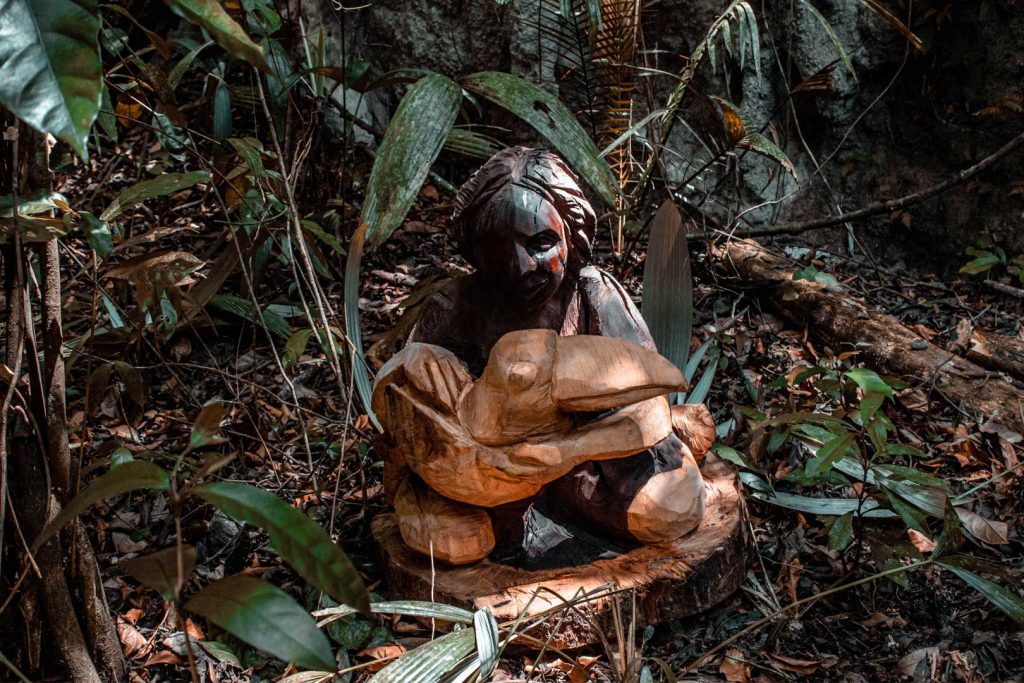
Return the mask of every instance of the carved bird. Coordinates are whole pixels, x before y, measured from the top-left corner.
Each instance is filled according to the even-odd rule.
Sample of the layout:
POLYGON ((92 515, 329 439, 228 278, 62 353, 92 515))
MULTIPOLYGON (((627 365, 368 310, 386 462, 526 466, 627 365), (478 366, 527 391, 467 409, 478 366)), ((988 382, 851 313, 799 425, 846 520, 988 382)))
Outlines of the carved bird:
POLYGON ((594 336, 558 336, 554 331, 537 329, 512 332, 499 339, 479 380, 475 382, 457 356, 442 347, 419 343, 410 344, 383 367, 374 386, 373 406, 390 438, 390 466, 406 464, 430 487, 450 499, 488 508, 535 495, 542 487, 586 461, 618 458, 648 449, 672 433, 672 417, 666 394, 687 389, 681 373, 672 363, 656 353, 620 339, 594 336))

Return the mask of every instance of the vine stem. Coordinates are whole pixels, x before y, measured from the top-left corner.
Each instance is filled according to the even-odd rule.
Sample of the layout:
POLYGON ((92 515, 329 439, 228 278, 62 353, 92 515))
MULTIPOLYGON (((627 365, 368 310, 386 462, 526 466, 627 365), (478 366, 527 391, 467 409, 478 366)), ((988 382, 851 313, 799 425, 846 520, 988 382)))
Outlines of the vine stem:
POLYGON ((801 606, 813 603, 820 599, 873 581, 888 576, 913 570, 933 563, 933 559, 926 559, 903 566, 893 568, 822 592, 796 601, 785 606, 763 618, 751 624, 706 652, 682 670, 678 675, 682 676, 688 674, 701 666, 711 657, 746 635, 773 621, 783 614, 801 606))

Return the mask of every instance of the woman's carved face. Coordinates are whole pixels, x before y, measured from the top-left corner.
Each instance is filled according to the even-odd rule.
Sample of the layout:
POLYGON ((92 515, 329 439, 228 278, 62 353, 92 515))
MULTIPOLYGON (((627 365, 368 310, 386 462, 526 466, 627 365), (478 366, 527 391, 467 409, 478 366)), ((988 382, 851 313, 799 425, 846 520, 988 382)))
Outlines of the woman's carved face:
POLYGON ((531 309, 539 307, 558 291, 565 277, 569 250, 563 220, 555 208, 542 197, 528 189, 513 185, 502 199, 502 210, 491 213, 495 224, 482 227, 480 240, 477 245, 479 270, 486 279, 517 303, 531 309))

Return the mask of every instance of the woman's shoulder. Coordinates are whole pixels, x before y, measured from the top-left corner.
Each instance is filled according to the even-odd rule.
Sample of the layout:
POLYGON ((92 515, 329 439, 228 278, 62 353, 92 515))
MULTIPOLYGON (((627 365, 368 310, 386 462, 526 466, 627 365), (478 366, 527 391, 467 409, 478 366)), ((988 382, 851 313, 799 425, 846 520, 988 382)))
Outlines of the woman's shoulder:
POLYGON ((590 319, 590 333, 619 338, 634 342, 651 349, 655 349, 655 344, 639 311, 626 290, 611 274, 595 266, 589 266, 582 268, 579 275, 580 291, 590 319))

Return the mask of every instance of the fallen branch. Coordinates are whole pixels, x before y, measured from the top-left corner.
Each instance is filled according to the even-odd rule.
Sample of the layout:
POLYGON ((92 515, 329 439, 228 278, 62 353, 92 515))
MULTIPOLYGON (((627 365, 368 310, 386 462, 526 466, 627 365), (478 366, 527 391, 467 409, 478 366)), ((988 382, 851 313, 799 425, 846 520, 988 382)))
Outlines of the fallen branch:
POLYGON ((1024 300, 1024 289, 1019 288, 992 280, 987 279, 983 281, 987 287, 997 292, 1024 300))
POLYGON ((795 324, 808 328, 811 334, 837 351, 856 350, 867 365, 884 374, 895 375, 930 392, 936 392, 980 423, 993 420, 1018 431, 1024 431, 1024 394, 999 376, 967 360, 923 340, 892 316, 870 311, 861 303, 842 292, 833 291, 820 284, 802 280, 794 281, 791 264, 749 240, 737 240, 723 246, 724 266, 745 279, 768 284, 757 288, 781 314, 795 324))
POLYGON ((1006 374, 1018 380, 1024 381, 1024 340, 994 333, 980 328, 972 328, 970 321, 965 319, 957 328, 958 341, 953 350, 980 366, 1006 374))
MULTIPOLYGON (((900 198, 877 203, 848 213, 803 222, 725 233, 740 238, 787 234, 791 235, 865 219, 881 214, 890 213, 921 202, 965 182, 991 166, 1024 144, 1024 131, 986 158, 938 184, 926 189, 900 198)), ((722 232, 699 232, 687 236, 691 239, 711 239, 722 235, 722 232)))

